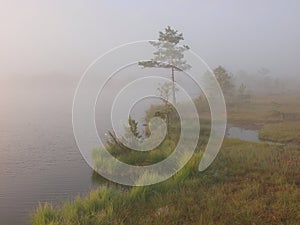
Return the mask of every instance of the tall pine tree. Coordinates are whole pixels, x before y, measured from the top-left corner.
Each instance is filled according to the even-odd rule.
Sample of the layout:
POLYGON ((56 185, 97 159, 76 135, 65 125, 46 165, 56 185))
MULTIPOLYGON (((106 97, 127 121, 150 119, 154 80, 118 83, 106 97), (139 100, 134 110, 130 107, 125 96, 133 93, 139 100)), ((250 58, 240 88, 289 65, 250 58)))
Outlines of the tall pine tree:
POLYGON ((183 34, 178 32, 177 30, 173 29, 169 25, 164 31, 160 31, 158 41, 151 41, 150 44, 156 48, 153 59, 146 61, 142 61, 138 64, 144 68, 161 68, 170 69, 171 74, 172 86, 172 91, 173 103, 176 104, 175 87, 175 71, 181 71, 190 69, 191 67, 184 59, 184 52, 190 48, 186 45, 179 45, 180 41, 184 40, 183 34))

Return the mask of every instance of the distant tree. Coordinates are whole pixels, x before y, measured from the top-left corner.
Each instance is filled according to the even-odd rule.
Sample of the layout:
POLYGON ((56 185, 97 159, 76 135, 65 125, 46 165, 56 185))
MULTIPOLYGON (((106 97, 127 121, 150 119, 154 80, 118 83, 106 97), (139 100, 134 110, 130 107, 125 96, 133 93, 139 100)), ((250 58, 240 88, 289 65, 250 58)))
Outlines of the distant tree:
POLYGON ((171 105, 170 105, 168 100, 169 100, 171 93, 171 89, 173 92, 173 84, 170 82, 165 82, 165 83, 160 85, 157 89, 159 93, 161 98, 162 98, 164 103, 164 107, 162 111, 163 112, 156 112, 156 115, 154 116, 160 116, 166 119, 167 125, 168 127, 169 125, 169 114, 171 111, 171 105))
POLYGON ((218 82, 219 82, 221 88, 225 96, 229 96, 232 95, 234 86, 232 79, 232 75, 231 75, 226 71, 224 67, 220 66, 217 67, 217 68, 213 70, 214 73, 218 82))
POLYGON ((175 88, 175 71, 179 71, 186 70, 190 69, 191 67, 184 59, 184 52, 190 48, 186 45, 182 45, 184 46, 178 45, 180 41, 184 40, 183 34, 178 32, 177 30, 173 29, 169 25, 164 31, 160 31, 158 41, 150 41, 150 44, 158 50, 154 52, 154 58, 148 61, 142 61, 138 64, 144 68, 163 68, 170 69, 171 73, 172 85, 172 93, 174 105, 176 103, 175 88))
POLYGON ((269 91, 271 90, 272 92, 272 80, 273 80, 271 76, 270 75, 270 70, 264 67, 261 67, 258 71, 258 75, 261 76, 261 79, 260 83, 259 83, 261 87, 263 92, 269 91))
POLYGON ((269 74, 270 72, 270 70, 264 67, 261 67, 258 71, 258 72, 261 76, 265 76, 269 74))
MULTIPOLYGON (((170 82, 165 82, 164 84, 160 84, 160 85, 157 89, 161 98, 162 98, 166 106, 167 104, 168 106, 168 101, 170 97, 172 92, 173 92, 173 84, 170 82)), ((175 88, 175 92, 179 90, 175 88)))
POLYGON ((246 90, 246 86, 243 82, 239 87, 238 92, 238 97, 241 99, 245 99, 247 97, 246 90))

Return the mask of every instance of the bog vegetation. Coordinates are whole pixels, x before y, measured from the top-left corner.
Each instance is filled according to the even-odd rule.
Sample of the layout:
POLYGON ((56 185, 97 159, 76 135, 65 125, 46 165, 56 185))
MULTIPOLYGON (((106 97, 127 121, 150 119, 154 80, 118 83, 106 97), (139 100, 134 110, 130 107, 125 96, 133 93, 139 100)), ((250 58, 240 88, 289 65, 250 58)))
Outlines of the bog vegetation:
MULTIPOLYGON (((209 169, 202 173, 197 170, 210 130, 208 121, 203 119, 200 138, 195 155, 184 168, 173 177, 164 182, 150 186, 129 188, 115 185, 103 180, 101 186, 84 197, 79 197, 62 205, 54 206, 49 203, 39 205, 32 217, 32 224, 146 224, 260 224, 298 224, 300 207, 300 173, 299 169, 300 149, 299 145, 275 145, 264 143, 255 143, 226 138, 219 154, 209 169)), ((262 128, 260 135, 267 139, 274 141, 296 141, 300 139, 296 134, 300 127, 295 110, 298 106, 296 96, 281 97, 252 97, 248 103, 243 103, 238 107, 229 108, 229 121, 235 124, 253 126, 262 128), (276 108, 286 115, 283 119, 280 113, 273 113, 274 101, 278 104, 276 108)), ((111 140, 110 147, 111 153, 123 161, 131 164, 140 165, 152 164, 165 158, 172 152, 178 138, 177 127, 172 123, 170 135, 158 148, 148 153, 132 152, 119 147, 117 140, 111 140)), ((160 111, 163 117, 168 115, 161 112, 165 106, 153 106, 147 113, 149 118, 156 113, 160 111)), ((176 119, 176 115, 167 110, 169 119, 176 119)), ((97 149, 93 152, 97 156, 97 149)), ((131 121, 134 127, 135 122, 131 121)))
MULTIPOLYGON (((298 99, 299 93, 259 95, 252 94, 244 83, 237 85, 233 82, 233 77, 224 67, 220 66, 213 70, 224 93, 227 104, 228 118, 229 124, 242 127, 254 127, 260 130, 259 137, 264 140, 276 142, 281 144, 256 143, 226 138, 217 157, 211 166, 201 174, 198 170, 198 166, 210 134, 210 117, 209 108, 205 99, 202 95, 194 99, 198 111, 201 119, 201 130, 198 144, 193 157, 177 174, 164 182, 149 186, 139 187, 127 187, 113 184, 94 173, 92 179, 99 180, 100 186, 84 197, 80 196, 61 205, 53 205, 49 203, 40 204, 32 215, 32 223, 36 225, 83 224, 105 225, 112 224, 118 225, 181 224, 197 225, 220 224, 230 225, 235 224, 254 225, 275 224, 298 225, 300 220, 300 135, 300 107, 298 99)), ((113 156, 124 162, 134 165, 149 165, 164 159, 172 153, 180 135, 180 121, 175 109, 165 100, 161 105, 153 105, 146 111, 146 123, 152 118, 159 116, 166 122, 168 130, 167 136, 159 146, 149 152, 139 152, 130 150, 115 136, 113 132, 109 132, 110 139, 106 147, 113 156)), ((171 69, 172 82, 161 85, 158 90, 165 99, 172 97, 175 103, 174 72, 175 68, 169 64, 158 64, 155 58, 151 61, 140 63, 145 67, 162 67, 171 69)), ((180 52, 189 48, 182 49, 175 46, 183 39, 183 35, 167 27, 164 33, 160 33, 160 42, 171 37, 173 50, 178 52, 178 57, 170 60, 178 60, 183 63, 180 52)), ((128 121, 129 126, 126 130, 138 139, 144 136, 139 132, 137 120, 130 117, 128 121)), ((93 158, 96 169, 104 162, 99 149, 93 149, 93 158)), ((155 46, 160 53, 164 46, 160 43, 155 46)), ((147 125, 144 132, 145 137, 151 134, 147 125)), ((148 179, 146 175, 140 179, 148 179)))

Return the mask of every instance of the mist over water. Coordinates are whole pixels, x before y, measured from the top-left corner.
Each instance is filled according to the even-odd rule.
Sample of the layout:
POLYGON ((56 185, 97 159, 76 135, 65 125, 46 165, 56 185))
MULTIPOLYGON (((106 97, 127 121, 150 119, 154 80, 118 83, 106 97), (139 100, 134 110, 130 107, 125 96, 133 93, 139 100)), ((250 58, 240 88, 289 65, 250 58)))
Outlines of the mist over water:
MULTIPOLYGON (((74 95, 79 77, 61 76, 54 75, 52 76, 24 78, 20 77, 2 78, 0 85, 0 155, 0 217, 4 224, 20 224, 29 219, 28 213, 34 209, 38 203, 47 201, 57 204, 65 199, 69 199, 78 194, 86 193, 95 186, 92 181, 92 170, 83 159, 76 145, 72 127, 72 104, 74 95)), ((135 68, 129 68, 115 77, 103 92, 105 101, 97 103, 95 116, 98 132, 102 140, 106 140, 105 133, 111 129, 110 114, 110 107, 115 96, 122 86, 122 82, 129 82, 124 78, 129 76, 136 77, 141 76, 135 68)), ((285 79, 276 79, 271 77, 255 75, 250 80, 248 75, 234 74, 236 87, 243 82, 252 94, 267 93, 289 93, 297 90, 295 80, 285 79)), ((139 123, 139 128, 142 132, 145 114, 145 110, 153 103, 159 102, 149 99, 137 103, 131 112, 133 116, 139 123)), ((202 92, 182 73, 177 73, 176 78, 178 83, 182 85, 195 97, 202 92)), ((143 70, 143 75, 152 74, 161 74, 161 71, 148 72, 143 70)), ((167 71, 165 77, 169 76, 167 71)))
POLYGON ((91 187, 91 170, 82 158, 76 146, 72 131, 71 116, 71 110, 73 93, 74 89, 69 86, 63 89, 52 85, 35 86, 17 85, 13 87, 2 88, 0 98, 0 170, 0 213, 1 223, 6 224, 23 224, 29 218, 28 213, 36 207, 39 201, 43 202, 48 201, 58 203, 64 199, 69 198, 79 193, 87 192, 91 187))
MULTIPOLYGON (((77 147, 72 128, 72 104, 75 91, 81 76, 92 61, 110 49, 125 43, 142 40, 157 39, 159 31, 170 25, 184 34, 184 44, 188 45, 213 69, 220 65, 232 74, 235 90, 244 83, 248 95, 278 95, 299 92, 300 80, 299 72, 300 42, 300 2, 296 0, 286 1, 177 1, 133 1, 129 2, 91 1, 1 1, 0 12, 0 25, 1 29, 0 42, 0 203, 0 224, 23 225, 29 218, 29 212, 35 209, 39 202, 50 202, 57 204, 66 199, 72 199, 75 195, 86 193, 95 186, 92 181, 92 170, 84 160, 77 147)), ((130 67, 118 74, 104 90, 104 101, 96 103, 95 119, 99 135, 104 141, 106 131, 111 130, 110 113, 109 109, 117 92, 133 77, 138 78, 141 72, 144 76, 158 74, 166 78, 171 77, 168 70, 145 70, 137 72, 136 67, 130 67)), ((144 112, 153 103, 159 102, 152 99, 137 102, 131 113, 139 123, 139 129, 143 132, 144 112)), ((192 97, 197 97, 202 91, 182 73, 176 72, 176 82, 184 87, 192 97)))
MULTIPOLYGON (((23 82, 23 78, 1 81, 0 98, 0 210, 1 224, 24 224, 29 218, 29 213, 36 208, 39 202, 51 202, 57 205, 66 199, 71 199, 78 194, 85 194, 96 185, 92 181, 92 170, 84 160, 76 144, 72 128, 72 105, 78 79, 61 82, 60 77, 48 78, 23 82)), ((99 135, 105 143, 105 134, 111 127, 109 107, 112 101, 113 94, 119 91, 119 85, 114 88, 108 89, 106 93, 106 103, 96 104, 96 114, 95 118, 99 135)), ((131 111, 138 121, 143 121, 145 109, 151 103, 147 102, 137 104, 131 111)))

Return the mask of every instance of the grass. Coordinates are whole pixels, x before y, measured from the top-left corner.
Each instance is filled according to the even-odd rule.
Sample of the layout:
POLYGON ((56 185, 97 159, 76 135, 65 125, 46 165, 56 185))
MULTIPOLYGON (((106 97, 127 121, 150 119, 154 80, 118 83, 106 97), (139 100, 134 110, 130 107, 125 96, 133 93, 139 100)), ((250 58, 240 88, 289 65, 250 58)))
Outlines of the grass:
POLYGON ((275 142, 291 142, 300 143, 300 122, 298 121, 286 121, 288 122, 284 122, 272 124, 268 124, 263 127, 260 131, 259 134, 259 138, 263 140, 271 141, 275 142))
MULTIPOLYGON (((235 139, 225 139, 220 152, 211 166, 205 171, 201 173, 197 169, 210 132, 209 117, 205 107, 198 106, 200 117, 207 119, 201 125, 201 134, 196 153, 184 168, 171 178, 161 183, 143 187, 131 187, 119 186, 104 179, 94 173, 92 179, 99 180, 101 186, 84 197, 78 197, 61 205, 52 205, 48 203, 40 204, 32 215, 32 224, 39 225, 64 225, 83 224, 107 225, 111 224, 122 225, 148 225, 152 224, 161 225, 169 224, 208 225, 230 225, 234 224, 253 225, 295 225, 300 223, 300 145, 272 145, 265 143, 257 143, 247 142, 235 139)), ((256 126, 263 127, 259 134, 260 138, 277 142, 299 141, 300 127, 300 107, 297 95, 283 96, 252 97, 249 101, 235 105, 231 105, 228 109, 228 117, 230 123, 242 126, 256 126)), ((160 161, 168 156, 176 144, 177 133, 178 127, 174 126, 169 138, 164 141, 158 148, 147 153, 133 151, 116 148, 113 144, 109 151, 119 159, 132 165, 147 165, 160 161)), ((93 150, 93 157, 96 162, 103 163, 103 159, 98 150, 93 150)), ((154 107, 147 113, 150 118, 159 108, 154 107)), ((156 175, 145 174, 139 179, 149 179, 156 175)))
POLYGON ((248 101, 242 104, 237 104, 232 106, 228 108, 228 117, 229 123, 234 124, 245 126, 249 126, 254 125, 259 127, 265 124, 272 123, 287 121, 300 121, 300 116, 299 93, 293 93, 295 94, 286 95, 278 96, 280 95, 264 96, 254 96, 248 101))
POLYGON ((121 191, 115 187, 102 187, 83 198, 79 197, 72 201, 59 206, 53 206, 47 203, 38 207, 32 218, 32 223, 37 225, 52 224, 136 224, 242 224, 283 224, 296 225, 300 219, 299 213, 300 209, 299 203, 300 199, 300 173, 299 168, 300 148, 290 146, 278 146, 245 142, 233 139, 226 139, 223 145, 221 152, 210 168, 203 173, 196 171, 202 153, 197 153, 187 165, 178 173, 167 181, 150 186, 129 188, 121 191))

